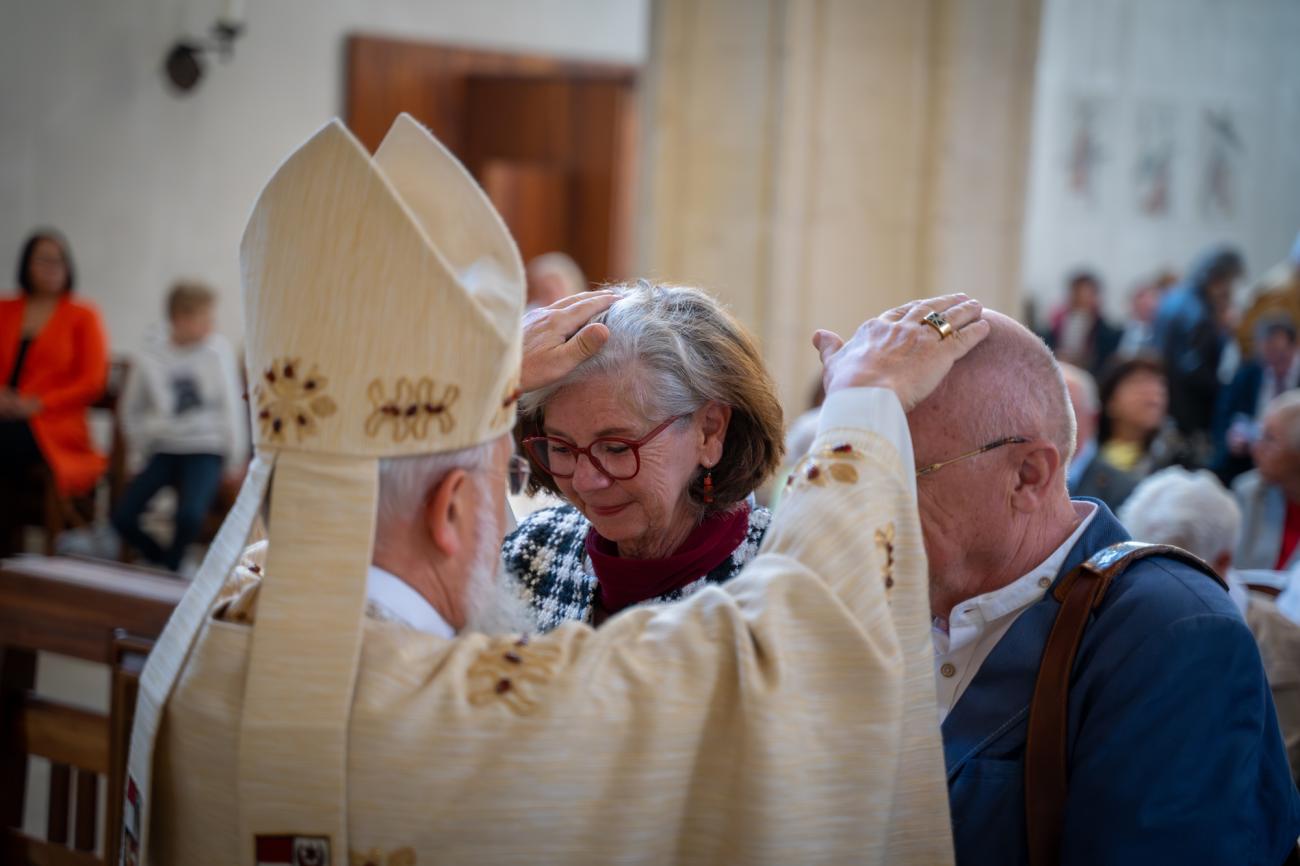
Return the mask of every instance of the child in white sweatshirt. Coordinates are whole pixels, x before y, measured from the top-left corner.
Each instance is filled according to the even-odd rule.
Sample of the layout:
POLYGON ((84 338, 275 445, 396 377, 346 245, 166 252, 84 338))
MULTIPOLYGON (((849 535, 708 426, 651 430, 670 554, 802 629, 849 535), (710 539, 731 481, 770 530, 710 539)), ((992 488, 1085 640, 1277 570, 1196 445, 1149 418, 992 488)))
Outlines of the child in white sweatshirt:
POLYGON ((188 545, 195 540, 218 492, 225 467, 241 467, 248 448, 247 422, 235 356, 226 340, 213 332, 216 294, 207 286, 193 282, 179 282, 170 290, 167 306, 170 327, 165 339, 154 339, 134 358, 121 399, 120 415, 128 442, 148 456, 144 469, 133 479, 112 512, 112 523, 122 538, 146 560, 177 571, 188 545), (141 529, 140 518, 155 495, 166 486, 177 490, 174 534, 166 546, 141 529))

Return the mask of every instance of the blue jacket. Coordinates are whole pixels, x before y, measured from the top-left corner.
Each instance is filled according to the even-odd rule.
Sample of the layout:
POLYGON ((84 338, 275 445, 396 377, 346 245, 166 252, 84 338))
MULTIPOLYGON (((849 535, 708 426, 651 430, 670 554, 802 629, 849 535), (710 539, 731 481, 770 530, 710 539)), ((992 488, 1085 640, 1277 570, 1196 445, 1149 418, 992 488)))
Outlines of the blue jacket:
MULTIPOLYGON (((1135 564, 1114 583, 1086 630, 1073 671, 1069 702, 1069 796, 1061 862, 1066 866, 1117 864, 1216 864, 1280 866, 1300 833, 1300 798, 1292 781, 1269 689, 1253 637, 1226 592, 1208 577, 1185 565, 1154 557, 1135 564)), ((1059 606, 1049 594, 1021 615, 993 650, 942 726, 958 866, 1026 864, 1023 773, 1027 715, 1042 650, 1059 606)), ((1095 552, 1129 537, 1110 511, 1098 502, 1098 513, 1065 562, 1057 581, 1095 552)))

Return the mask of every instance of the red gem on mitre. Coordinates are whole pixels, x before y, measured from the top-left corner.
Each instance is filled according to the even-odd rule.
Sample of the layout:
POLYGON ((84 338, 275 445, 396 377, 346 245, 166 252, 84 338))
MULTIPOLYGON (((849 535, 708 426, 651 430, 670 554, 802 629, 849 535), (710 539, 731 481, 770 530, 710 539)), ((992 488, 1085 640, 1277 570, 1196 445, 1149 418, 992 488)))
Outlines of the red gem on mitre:
POLYGON ((848 443, 843 443, 836 446, 831 450, 835 453, 850 453, 852 450, 852 445, 848 443))

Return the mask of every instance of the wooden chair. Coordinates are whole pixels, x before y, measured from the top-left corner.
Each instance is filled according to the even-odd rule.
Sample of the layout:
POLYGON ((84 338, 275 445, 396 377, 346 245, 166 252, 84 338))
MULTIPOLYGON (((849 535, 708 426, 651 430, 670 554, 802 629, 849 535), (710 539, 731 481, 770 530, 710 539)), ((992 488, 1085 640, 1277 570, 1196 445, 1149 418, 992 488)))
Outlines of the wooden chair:
POLYGON ((0 863, 39 866, 89 866, 117 860, 106 852, 116 852, 122 820, 122 794, 139 674, 151 645, 185 590, 186 583, 154 571, 68 557, 26 556, 0 561, 0 863), (37 651, 49 651, 111 666, 110 711, 106 716, 34 694, 37 651), (44 840, 22 832, 29 756, 45 757, 51 765, 44 840), (106 777, 106 803, 99 802, 99 776, 106 777), (96 833, 101 811, 104 815, 104 834, 96 833))

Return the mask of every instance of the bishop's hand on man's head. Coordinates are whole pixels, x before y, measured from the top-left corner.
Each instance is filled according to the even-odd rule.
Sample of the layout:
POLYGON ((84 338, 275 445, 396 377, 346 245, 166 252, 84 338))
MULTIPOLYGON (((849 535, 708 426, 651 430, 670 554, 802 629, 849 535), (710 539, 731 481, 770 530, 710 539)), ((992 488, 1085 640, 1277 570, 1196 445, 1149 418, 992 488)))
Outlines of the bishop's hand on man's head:
POLYGON ((905 412, 909 411, 935 390, 955 363, 989 334, 989 324, 982 319, 983 306, 962 293, 909 302, 863 323, 847 343, 832 331, 818 330, 812 341, 824 364, 824 383, 827 394, 850 387, 884 387, 895 392, 905 412))
POLYGON ((523 348, 520 390, 524 393, 542 388, 562 379, 583 361, 597 353, 604 346, 610 331, 604 324, 589 321, 612 306, 621 296, 606 289, 566 297, 548 306, 528 311, 523 318, 523 348))

